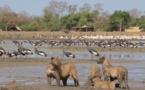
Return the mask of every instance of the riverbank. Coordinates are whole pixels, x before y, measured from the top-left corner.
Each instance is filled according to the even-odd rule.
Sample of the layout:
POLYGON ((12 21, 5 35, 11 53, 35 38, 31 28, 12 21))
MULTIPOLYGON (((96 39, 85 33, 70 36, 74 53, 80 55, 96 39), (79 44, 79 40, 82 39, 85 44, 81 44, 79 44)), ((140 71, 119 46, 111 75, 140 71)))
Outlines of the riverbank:
POLYGON ((118 36, 116 37, 121 36, 139 36, 139 37, 141 36, 145 36, 145 32, 96 32, 98 31, 94 32, 77 32, 71 31, 67 33, 63 31, 52 32, 48 31, 18 31, 20 32, 14 31, 0 31, 0 40, 10 40, 14 39, 21 40, 36 40, 51 39, 61 39, 59 38, 65 36, 69 37, 72 37, 72 35, 75 39, 75 36, 84 36, 82 35, 86 36, 84 35, 91 36, 118 36))
MULTIPOLYGON (((52 88, 47 86, 46 72, 45 74, 46 67, 49 62, 49 59, 30 59, 30 58, 26 60, 13 60, 11 61, 7 59, 0 60, 0 76, 1 74, 0 81, 0 90, 59 90, 91 90, 90 88, 88 89, 83 88, 83 84, 84 84, 87 78, 88 72, 92 64, 97 64, 95 60, 87 60, 69 59, 62 59, 63 64, 64 63, 67 62, 71 62, 76 66, 78 73, 80 83, 80 87, 75 87, 73 84, 73 79, 70 77, 68 80, 68 86, 64 87, 63 86, 59 87, 56 87, 55 84, 55 80, 54 80, 52 88)), ((108 60, 114 65, 118 65, 124 66, 128 69, 129 73, 129 80, 128 82, 131 89, 129 90, 144 90, 145 84, 144 72, 145 68, 144 63, 145 65, 145 61, 133 60, 108 60)), ((100 64, 99 67, 101 68, 100 64)), ((116 89, 119 90, 121 89, 116 89)), ((61 84, 62 86, 62 83, 61 84)))

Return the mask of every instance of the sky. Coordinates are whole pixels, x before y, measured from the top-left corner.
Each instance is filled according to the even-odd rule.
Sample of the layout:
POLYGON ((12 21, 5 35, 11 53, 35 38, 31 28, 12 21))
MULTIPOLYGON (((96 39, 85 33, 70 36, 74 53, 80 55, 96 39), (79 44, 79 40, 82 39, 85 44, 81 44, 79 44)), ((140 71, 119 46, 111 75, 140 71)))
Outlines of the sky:
MULTIPOLYGON (((56 1, 65 1, 68 3, 66 4, 73 5, 77 5, 78 7, 82 7, 84 3, 87 3, 93 7, 95 4, 99 3, 103 4, 102 9, 103 7, 104 11, 108 11, 111 15, 115 10, 120 10, 125 11, 130 10, 134 8, 135 8, 142 12, 142 14, 145 14, 145 0, 53 0, 56 1)), ((53 1, 51 0, 0 0, 0 7, 3 7, 4 5, 8 5, 11 9, 12 10, 17 13, 19 13, 25 11, 30 15, 39 16, 43 15, 43 9, 47 6, 48 6, 50 1, 53 1)))

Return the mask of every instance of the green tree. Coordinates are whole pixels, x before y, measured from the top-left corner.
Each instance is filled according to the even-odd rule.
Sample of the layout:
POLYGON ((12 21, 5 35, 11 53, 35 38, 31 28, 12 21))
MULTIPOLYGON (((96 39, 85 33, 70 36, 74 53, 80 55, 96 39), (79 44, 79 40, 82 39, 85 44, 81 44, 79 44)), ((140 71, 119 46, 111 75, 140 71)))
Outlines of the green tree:
POLYGON ((82 11, 84 12, 81 12, 74 14, 67 15, 61 18, 61 21, 60 19, 62 26, 65 28, 63 29, 68 29, 69 30, 73 27, 77 26, 81 26, 85 25, 89 26, 93 26, 94 19, 92 18, 94 17, 93 13, 91 13, 87 11, 82 11))
POLYGON ((126 26, 128 26, 130 21, 131 21, 131 17, 128 12, 124 11, 115 11, 114 14, 113 13, 110 17, 110 22, 112 29, 116 28, 117 29, 118 28, 120 32, 125 29, 126 26))
POLYGON ((145 31, 145 16, 141 16, 141 18, 139 20, 139 27, 144 30, 142 31, 145 31))

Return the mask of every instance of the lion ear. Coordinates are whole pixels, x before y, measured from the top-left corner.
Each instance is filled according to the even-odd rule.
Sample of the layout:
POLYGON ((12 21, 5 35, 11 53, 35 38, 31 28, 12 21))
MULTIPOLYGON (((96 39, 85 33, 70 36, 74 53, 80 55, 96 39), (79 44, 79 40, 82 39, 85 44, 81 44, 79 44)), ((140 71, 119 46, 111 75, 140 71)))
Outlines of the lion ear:
POLYGON ((102 59, 105 59, 105 56, 102 56, 102 59))
POLYGON ((52 57, 51 56, 50 60, 54 60, 56 58, 52 57))

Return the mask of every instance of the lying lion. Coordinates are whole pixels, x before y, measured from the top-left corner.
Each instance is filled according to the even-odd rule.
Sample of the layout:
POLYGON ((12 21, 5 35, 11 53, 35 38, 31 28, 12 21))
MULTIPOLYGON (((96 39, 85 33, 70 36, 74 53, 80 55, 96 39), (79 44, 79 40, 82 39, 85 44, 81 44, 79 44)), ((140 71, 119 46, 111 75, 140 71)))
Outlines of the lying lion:
POLYGON ((73 77, 75 86, 79 86, 79 83, 77 73, 76 67, 71 63, 67 63, 61 64, 61 62, 58 57, 51 57, 50 63, 47 65, 47 67, 46 71, 48 84, 50 87, 51 83, 51 78, 55 78, 56 80, 57 87, 58 86, 60 86, 60 80, 64 81, 63 82, 63 85, 66 86, 67 84, 67 80, 69 76, 72 76, 73 77))
POLYGON ((100 78, 99 77, 97 78, 93 78, 92 80, 94 85, 94 89, 97 90, 103 89, 104 90, 115 90, 116 86, 115 88, 115 82, 104 81, 100 78))
POLYGON ((101 73, 100 68, 96 65, 92 65, 90 69, 87 82, 86 81, 85 86, 94 86, 94 89, 97 90, 103 89, 108 90, 115 90, 116 86, 115 88, 115 83, 114 82, 104 81, 101 79, 101 73))
POLYGON ((96 77, 102 78, 101 77, 101 73, 100 68, 96 65, 92 65, 89 71, 88 78, 87 82, 83 85, 88 86, 93 86, 93 82, 92 79, 96 77))

